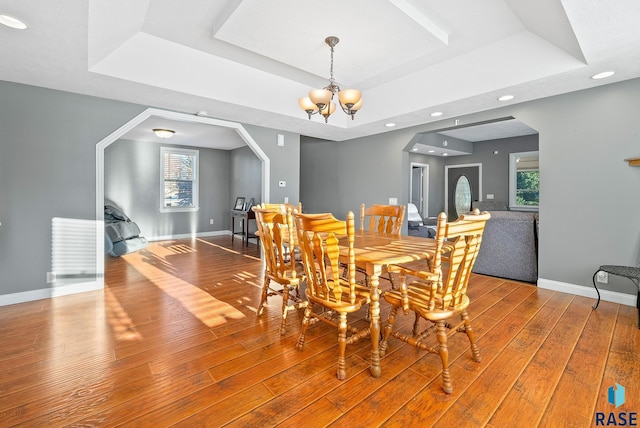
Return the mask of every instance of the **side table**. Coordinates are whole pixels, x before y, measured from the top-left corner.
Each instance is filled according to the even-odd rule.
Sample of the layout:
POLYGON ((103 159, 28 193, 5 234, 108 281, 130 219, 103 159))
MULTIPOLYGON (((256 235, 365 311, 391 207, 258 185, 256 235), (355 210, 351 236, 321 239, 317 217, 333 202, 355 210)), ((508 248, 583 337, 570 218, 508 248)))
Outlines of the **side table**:
POLYGON ((242 235, 242 240, 244 245, 248 246, 249 242, 249 238, 257 238, 257 236, 249 233, 249 220, 255 220, 255 212, 251 211, 231 210, 232 236, 232 242, 236 235, 242 235), (242 227, 241 231, 237 232, 235 230, 236 219, 241 219, 242 227))

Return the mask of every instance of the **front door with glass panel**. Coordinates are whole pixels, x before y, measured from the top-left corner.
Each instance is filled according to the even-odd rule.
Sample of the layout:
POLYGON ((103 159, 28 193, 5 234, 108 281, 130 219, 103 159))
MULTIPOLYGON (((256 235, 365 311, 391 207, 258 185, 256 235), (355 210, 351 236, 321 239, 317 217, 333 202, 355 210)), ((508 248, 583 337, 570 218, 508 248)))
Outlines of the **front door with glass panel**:
POLYGON ((468 167, 449 167, 447 181, 447 216, 450 221, 457 219, 460 215, 470 211, 472 202, 479 199, 479 166, 470 166, 468 167))

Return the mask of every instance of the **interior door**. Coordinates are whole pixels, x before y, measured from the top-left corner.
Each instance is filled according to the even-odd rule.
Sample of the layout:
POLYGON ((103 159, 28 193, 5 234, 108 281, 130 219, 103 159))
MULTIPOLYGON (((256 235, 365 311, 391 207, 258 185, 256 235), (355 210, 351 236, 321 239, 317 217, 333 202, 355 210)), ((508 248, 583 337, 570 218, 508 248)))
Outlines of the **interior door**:
POLYGON ((422 199, 423 191, 423 168, 415 166, 412 169, 412 176, 411 203, 417 207, 421 217, 425 217, 423 210, 423 203, 422 199))
POLYGON ((465 176, 469 183, 471 193, 470 197, 471 201, 475 201, 479 200, 480 194, 479 187, 480 183, 479 170, 479 166, 470 166, 466 167, 448 167, 447 186, 447 216, 450 221, 454 220, 459 217, 456 211, 456 187, 460 181, 461 177, 465 176))

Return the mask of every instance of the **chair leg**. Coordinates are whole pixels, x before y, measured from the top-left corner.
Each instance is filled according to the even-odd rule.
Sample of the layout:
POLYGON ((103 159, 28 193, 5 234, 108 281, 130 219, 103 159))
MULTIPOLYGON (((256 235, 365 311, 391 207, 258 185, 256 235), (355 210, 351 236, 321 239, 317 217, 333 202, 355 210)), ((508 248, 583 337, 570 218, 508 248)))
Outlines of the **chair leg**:
POLYGON ((263 282, 262 292, 260 304, 259 304, 257 312, 257 316, 261 316, 264 311, 264 307, 266 306, 268 293, 270 282, 270 281, 269 277, 265 274, 263 282))
POLYGON ((283 285, 282 304, 282 316, 280 332, 281 335, 284 335, 286 330, 286 322, 288 311, 288 306, 290 289, 288 285, 283 285))
POLYGON ((305 337, 306 331, 308 327, 311 316, 312 310, 312 305, 311 303, 306 307, 302 323, 301 330, 296 346, 299 351, 302 351, 304 347, 305 337))
POLYGON ((415 313, 415 318, 412 332, 414 337, 419 335, 420 334, 419 325, 420 317, 418 313, 416 311, 415 313))
POLYGON ((342 380, 346 378, 346 365, 345 356, 347 341, 346 335, 347 331, 347 312, 341 312, 340 314, 338 328, 338 344, 339 352, 337 374, 337 379, 342 380))
POLYGON ((386 324, 384 328, 382 341, 379 344, 379 354, 382 359, 386 353, 388 344, 387 340, 391 333, 394 325, 398 309, 399 307, 393 306, 390 311, 386 324))
POLYGON ((451 394, 453 390, 452 385, 450 372, 448 366, 448 358, 447 335, 447 329, 446 324, 444 320, 438 320, 437 323, 437 336, 439 344, 439 353, 442 363, 443 368, 442 375, 442 388, 445 393, 451 394))
POLYGON ((482 358, 479 352, 475 339, 475 334, 471 326, 469 317, 466 310, 461 313, 461 317, 464 323, 464 329, 470 342, 470 345, 472 353, 472 357, 475 362, 481 362, 482 358))

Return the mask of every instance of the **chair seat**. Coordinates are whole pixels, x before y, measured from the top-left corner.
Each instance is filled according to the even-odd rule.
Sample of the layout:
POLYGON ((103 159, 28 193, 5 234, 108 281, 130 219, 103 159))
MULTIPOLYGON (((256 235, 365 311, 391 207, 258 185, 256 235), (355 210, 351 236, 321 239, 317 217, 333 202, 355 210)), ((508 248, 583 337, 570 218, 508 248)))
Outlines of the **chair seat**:
POLYGON ((617 265, 602 265, 599 267, 599 271, 604 271, 615 275, 624 277, 629 278, 640 278, 640 267, 625 266, 617 265))
POLYGON ((342 289, 342 299, 338 301, 334 299, 328 300, 317 298, 306 292, 307 298, 310 302, 315 302, 336 311, 342 311, 351 313, 358 311, 361 307, 370 303, 370 292, 369 288, 358 284, 355 285, 355 292, 358 297, 355 303, 349 302, 349 296, 350 288, 348 283, 342 284, 342 280, 340 286, 342 289))
MULTIPOLYGON (((454 307, 442 308, 443 304, 442 296, 437 293, 433 300, 435 304, 434 309, 429 310, 429 293, 426 288, 431 286, 427 284, 415 282, 407 286, 407 293, 409 300, 409 310, 420 313, 426 319, 436 321, 448 318, 466 309, 469 305, 469 299, 465 294, 461 301, 454 307)), ((383 297, 388 302, 394 306, 402 306, 402 295, 400 290, 392 290, 384 293, 383 297)))

